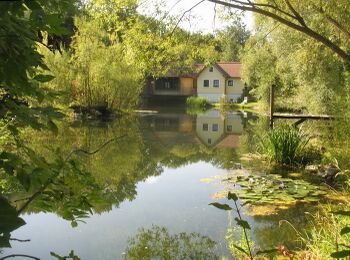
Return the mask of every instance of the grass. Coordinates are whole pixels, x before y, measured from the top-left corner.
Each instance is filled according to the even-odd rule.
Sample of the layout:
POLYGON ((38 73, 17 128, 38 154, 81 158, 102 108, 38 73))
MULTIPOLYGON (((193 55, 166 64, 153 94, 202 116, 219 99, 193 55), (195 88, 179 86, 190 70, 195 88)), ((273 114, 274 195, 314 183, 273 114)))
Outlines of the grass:
POLYGON ((293 164, 302 161, 303 154, 305 151, 305 147, 310 139, 307 134, 302 131, 302 130, 288 124, 284 124, 270 131, 265 135, 261 137, 260 146, 264 155, 266 155, 270 160, 280 164, 293 164))
POLYGON ((257 112, 263 111, 263 104, 260 102, 250 102, 245 104, 237 103, 217 103, 213 104, 214 107, 221 108, 241 109, 246 111, 257 112))
MULTIPOLYGON (((337 205, 331 205, 331 204, 322 206, 316 214, 310 214, 309 221, 310 227, 308 232, 298 230, 297 232, 301 241, 305 246, 304 250, 298 253, 298 256, 305 257, 300 259, 335 259, 330 255, 336 252, 341 252, 348 249, 350 235, 344 232, 342 236, 341 234, 342 230, 346 230, 350 223, 349 213, 350 214, 348 203, 337 205), (346 212, 346 215, 333 214, 332 212, 340 211, 346 212)), ((345 257, 339 257, 343 259, 345 257)))
POLYGON ((210 105, 209 101, 207 99, 198 97, 188 97, 186 101, 186 104, 190 107, 192 108, 207 109, 210 105))

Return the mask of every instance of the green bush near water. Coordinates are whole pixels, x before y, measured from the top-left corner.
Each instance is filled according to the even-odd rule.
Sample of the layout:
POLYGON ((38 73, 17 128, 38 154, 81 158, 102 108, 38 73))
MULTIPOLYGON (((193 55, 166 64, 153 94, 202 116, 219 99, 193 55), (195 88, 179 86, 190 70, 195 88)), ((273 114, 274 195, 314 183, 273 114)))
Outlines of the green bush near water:
POLYGON ((261 138, 260 146, 264 154, 272 161, 283 164, 292 164, 302 159, 305 148, 309 141, 310 137, 300 129, 290 125, 285 124, 278 127, 268 132, 266 135, 261 138))
POLYGON ((189 107, 205 109, 209 107, 210 105, 209 101, 207 99, 198 97, 188 97, 186 101, 186 103, 189 107))

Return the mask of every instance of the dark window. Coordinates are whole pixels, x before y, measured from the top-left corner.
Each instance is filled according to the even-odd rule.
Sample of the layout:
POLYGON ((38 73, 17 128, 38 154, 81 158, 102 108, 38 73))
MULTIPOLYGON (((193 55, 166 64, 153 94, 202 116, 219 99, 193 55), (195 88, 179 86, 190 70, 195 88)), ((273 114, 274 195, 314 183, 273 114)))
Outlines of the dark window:
POLYGON ((233 125, 227 125, 227 132, 232 132, 232 128, 233 130, 232 126, 233 125))
POLYGON ((220 81, 218 80, 213 80, 213 87, 220 87, 220 81))
POLYGON ((209 87, 209 80, 204 80, 203 83, 203 87, 209 87))
POLYGON ((179 78, 175 78, 175 77, 173 78, 161 78, 156 80, 155 85, 155 90, 162 91, 177 91, 179 90, 180 82, 179 78))
POLYGON ((228 80, 228 86, 234 86, 234 80, 228 80))
POLYGON ((209 70, 209 72, 213 72, 213 67, 210 67, 209 70))
POLYGON ((212 131, 217 132, 219 127, 218 128, 218 124, 213 124, 212 127, 212 131))
POLYGON ((208 128, 208 124, 204 123, 203 126, 203 131, 208 131, 209 127, 208 128))
POLYGON ((210 143, 211 145, 212 141, 209 137, 208 142, 209 145, 210 143))

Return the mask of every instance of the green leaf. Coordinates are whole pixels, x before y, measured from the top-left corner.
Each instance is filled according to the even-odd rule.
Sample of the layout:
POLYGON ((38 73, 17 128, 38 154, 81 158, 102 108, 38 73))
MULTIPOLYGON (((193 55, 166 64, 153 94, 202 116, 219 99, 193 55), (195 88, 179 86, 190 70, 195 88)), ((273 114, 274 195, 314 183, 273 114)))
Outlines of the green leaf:
POLYGON ((58 128, 55 123, 51 120, 49 120, 47 125, 50 131, 52 131, 56 136, 58 133, 58 128))
POLYGON ((34 78, 34 80, 44 83, 44 82, 48 82, 54 79, 55 77, 51 75, 38 74, 40 75, 36 75, 34 78))
POLYGON ((235 219, 237 224, 243 228, 246 229, 251 229, 251 228, 248 222, 244 220, 242 220, 236 217, 235 219))
POLYGON ((78 225, 77 221, 72 221, 71 224, 72 227, 74 228, 78 226, 78 225))
POLYGON ((331 254, 331 257, 336 258, 344 258, 348 256, 350 256, 350 250, 343 250, 341 251, 335 252, 331 254))
POLYGON ((238 199, 237 195, 234 193, 229 192, 227 197, 230 201, 231 200, 237 201, 238 199))
MULTIPOLYGON (((4 198, 0 196, 0 234, 10 233, 25 224, 26 224, 24 220, 18 217, 18 215, 16 209, 10 205, 8 201, 4 198)), ((1 242, 4 243, 4 241, 1 242)))
POLYGON ((211 203, 208 205, 211 205, 217 208, 224 210, 232 210, 232 209, 229 205, 225 204, 216 203, 215 201, 215 203, 211 203))
POLYGON ((249 256, 249 253, 243 249, 243 248, 238 246, 234 244, 233 243, 233 247, 234 247, 240 251, 244 253, 244 254, 249 256))
POLYGON ((334 214, 338 215, 349 216, 350 218, 350 211, 337 211, 335 212, 331 212, 334 214))
POLYGON ((22 170, 20 170, 17 174, 17 178, 26 191, 28 191, 30 189, 31 183, 31 179, 29 175, 22 170))
POLYGON ((340 233, 342 235, 344 235, 350 233, 350 227, 346 227, 342 228, 342 229, 340 233))

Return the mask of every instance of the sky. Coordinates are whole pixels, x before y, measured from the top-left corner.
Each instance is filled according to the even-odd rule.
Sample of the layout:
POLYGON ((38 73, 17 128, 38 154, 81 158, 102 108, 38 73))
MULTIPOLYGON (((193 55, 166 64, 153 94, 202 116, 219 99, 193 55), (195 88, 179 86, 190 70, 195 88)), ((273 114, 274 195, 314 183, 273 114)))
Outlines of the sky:
MULTIPOLYGON (((186 16, 180 24, 181 27, 189 31, 193 32, 197 31, 201 31, 205 33, 213 33, 214 31, 224 27, 228 23, 220 19, 220 13, 223 13, 222 7, 217 6, 215 13, 215 4, 207 1, 206 1, 193 8, 190 12, 186 13, 186 16)), ((182 15, 186 11, 190 9, 200 1, 198 0, 158 0, 158 2, 162 2, 164 5, 162 9, 169 12, 170 15, 182 15)), ((253 30, 253 18, 252 14, 248 12, 244 13, 239 12, 239 15, 242 15, 242 20, 246 25, 248 29, 253 30)), ((149 0, 148 3, 148 6, 153 6, 156 1, 149 0)), ((141 11, 146 14, 152 13, 153 10, 141 11)))

